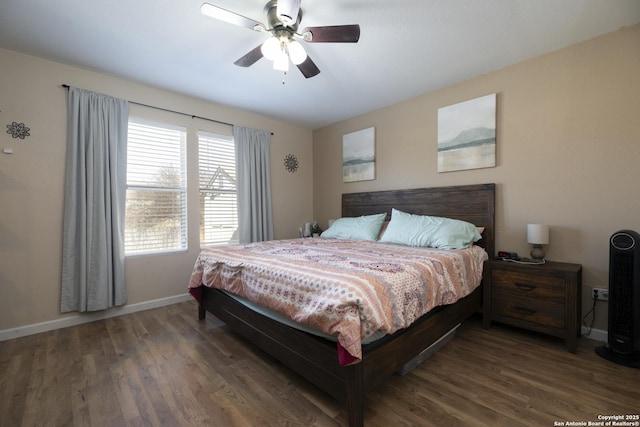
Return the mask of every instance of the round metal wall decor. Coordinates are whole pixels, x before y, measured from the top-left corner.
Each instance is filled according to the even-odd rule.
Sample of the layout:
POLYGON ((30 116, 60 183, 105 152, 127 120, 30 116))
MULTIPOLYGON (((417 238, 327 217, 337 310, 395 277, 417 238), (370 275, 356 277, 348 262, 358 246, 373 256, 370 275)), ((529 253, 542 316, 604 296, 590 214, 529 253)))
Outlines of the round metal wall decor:
POLYGON ((284 165, 288 172, 293 173, 297 171, 299 164, 298 160, 295 156, 291 154, 287 154, 284 159, 284 165))

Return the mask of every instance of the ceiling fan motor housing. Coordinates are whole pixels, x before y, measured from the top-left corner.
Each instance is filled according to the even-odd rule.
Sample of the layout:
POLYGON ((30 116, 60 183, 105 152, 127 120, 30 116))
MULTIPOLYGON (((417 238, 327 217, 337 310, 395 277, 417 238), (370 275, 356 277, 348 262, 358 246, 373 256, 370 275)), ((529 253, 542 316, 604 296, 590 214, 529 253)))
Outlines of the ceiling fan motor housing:
POLYGON ((297 17, 294 22, 290 24, 282 21, 278 15, 277 10, 278 0, 270 0, 265 6, 264 8, 267 18, 268 29, 273 29, 278 30, 282 28, 285 28, 292 34, 296 33, 299 25, 302 19, 302 9, 298 9, 298 13, 297 17))

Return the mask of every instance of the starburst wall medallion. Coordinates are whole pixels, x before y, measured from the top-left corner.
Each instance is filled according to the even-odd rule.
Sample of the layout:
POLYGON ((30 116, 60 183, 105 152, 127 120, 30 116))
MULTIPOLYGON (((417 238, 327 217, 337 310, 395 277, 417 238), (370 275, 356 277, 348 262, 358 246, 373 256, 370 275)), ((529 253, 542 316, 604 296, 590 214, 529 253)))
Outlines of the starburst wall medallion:
POLYGON ((13 123, 7 126, 7 133, 11 134, 13 138, 17 138, 24 139, 29 136, 30 136, 29 132, 30 128, 26 127, 24 123, 11 122, 13 123))
POLYGON ((291 154, 287 154, 284 159, 284 165, 288 172, 293 173, 297 171, 299 164, 298 160, 295 156, 291 154))

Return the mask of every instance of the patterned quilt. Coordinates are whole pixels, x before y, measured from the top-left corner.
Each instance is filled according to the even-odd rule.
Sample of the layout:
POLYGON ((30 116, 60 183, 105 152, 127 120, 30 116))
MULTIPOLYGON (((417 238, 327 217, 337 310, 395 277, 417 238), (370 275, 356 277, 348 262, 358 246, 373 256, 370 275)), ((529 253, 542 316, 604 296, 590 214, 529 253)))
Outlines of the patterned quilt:
POLYGON ((462 250, 442 250, 366 241, 307 238, 205 248, 197 258, 188 288, 197 288, 203 285, 226 290, 287 316, 300 323, 312 326, 337 337, 338 344, 357 362, 362 358, 361 340, 377 331, 389 334, 406 327, 434 307, 453 303, 469 294, 480 284, 483 263, 488 257, 484 249, 475 246, 462 250))

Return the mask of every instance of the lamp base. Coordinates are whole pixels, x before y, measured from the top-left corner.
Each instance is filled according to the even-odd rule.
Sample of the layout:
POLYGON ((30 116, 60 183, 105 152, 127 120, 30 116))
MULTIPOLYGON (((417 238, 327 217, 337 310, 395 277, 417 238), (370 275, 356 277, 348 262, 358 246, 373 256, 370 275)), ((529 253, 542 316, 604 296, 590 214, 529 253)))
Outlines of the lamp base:
POLYGON ((538 244, 534 244, 530 253, 530 255, 533 260, 542 261, 545 257, 545 253, 543 249, 542 250, 542 245, 538 244))

